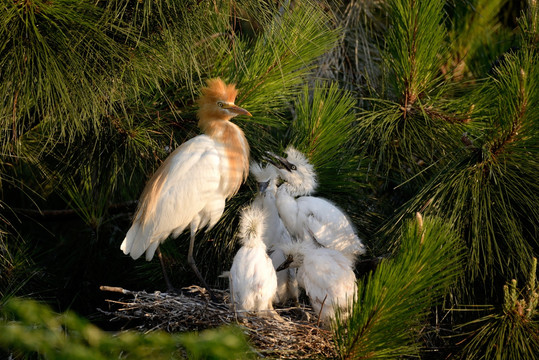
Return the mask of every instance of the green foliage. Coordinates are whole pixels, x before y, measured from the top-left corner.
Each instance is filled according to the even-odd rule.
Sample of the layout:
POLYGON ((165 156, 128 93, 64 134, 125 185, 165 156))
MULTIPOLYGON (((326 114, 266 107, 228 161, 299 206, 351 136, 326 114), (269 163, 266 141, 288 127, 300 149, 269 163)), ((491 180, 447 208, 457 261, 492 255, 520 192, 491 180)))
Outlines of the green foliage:
POLYGON ((329 27, 330 19, 317 5, 306 2, 301 2, 292 7, 284 4, 280 12, 274 14, 270 22, 262 28, 255 41, 239 39, 234 45, 232 53, 218 62, 215 72, 216 75, 224 74, 233 81, 237 82, 241 90, 236 101, 253 113, 253 118, 248 120, 248 124, 242 126, 249 140, 259 140, 250 142, 255 160, 261 152, 274 147, 276 138, 283 135, 269 132, 261 133, 268 126, 283 129, 287 127, 290 120, 282 118, 289 108, 291 100, 298 94, 315 65, 315 61, 334 46, 337 38, 337 32, 329 27))
POLYGON ((0 319, 0 347, 9 354, 19 357, 35 354, 44 359, 90 359, 94 360, 119 358, 124 359, 166 359, 187 357, 191 359, 236 359, 252 357, 249 347, 241 331, 232 327, 203 331, 199 334, 168 334, 160 332, 152 332, 145 334, 131 331, 112 334, 103 331, 70 311, 60 314, 53 313, 49 308, 34 301, 17 298, 12 298, 4 305, 0 319))
POLYGON ((45 1, 23 2, 3 1, 0 34, 3 41, 0 61, 3 81, 0 86, 0 92, 5 95, 2 102, 0 111, 1 147, 3 154, 13 150, 17 155, 17 148, 27 132, 37 130, 57 132, 60 137, 67 138, 87 129, 88 122, 95 121, 100 112, 108 107, 104 98, 107 94, 96 90, 109 88, 111 81, 103 75, 116 72, 129 60, 127 47, 114 39, 113 33, 123 34, 126 30, 121 28, 112 13, 108 13, 88 2, 81 3, 66 0, 53 4, 45 1))
POLYGON ((0 230, 0 307, 2 304, 2 300, 7 298, 12 295, 20 292, 32 279, 39 271, 32 258, 33 255, 28 246, 23 238, 17 236, 18 242, 9 242, 6 240, 8 235, 0 230))
MULTIPOLYGON (((359 310, 337 337, 344 358, 358 351, 371 358, 418 354, 417 330, 449 281, 444 265, 451 269, 455 255, 444 245, 439 255, 428 244, 409 246, 405 234, 417 227, 401 221, 418 210, 426 214, 425 234, 436 227, 440 233, 431 237, 454 239, 447 227, 464 239, 468 252, 466 277, 452 298, 462 301, 462 292, 471 303, 499 303, 504 297, 498 282, 528 274, 531 256, 537 257, 539 233, 537 137, 539 10, 536 0, 509 2, 503 0, 353 1, 344 2, 223 0, 201 1, 130 0, 126 2, 22 1, 0 0, 0 94, 4 95, 0 107, 0 295, 4 300, 16 293, 55 298, 60 307, 73 307, 92 314, 101 298, 96 289, 106 281, 125 287, 163 288, 158 262, 148 263, 124 257, 118 248, 127 230, 134 205, 147 179, 172 149, 198 133, 195 100, 205 79, 218 76, 239 86, 238 103, 250 110, 254 118, 233 120, 246 132, 256 162, 266 150, 278 151, 291 143, 308 154, 319 175, 320 195, 337 202, 351 217, 374 255, 397 251, 395 258, 383 261, 378 270, 360 281, 359 310), (441 285, 430 296, 426 291, 428 281, 441 285), (512 16, 523 10, 518 21, 512 16)), ((213 286, 234 255, 238 210, 252 199, 256 190, 251 178, 228 203, 225 215, 213 230, 198 237, 194 252, 200 269, 213 286)), ((467 351, 475 355, 494 338, 516 340, 534 331, 536 318, 523 320, 514 305, 473 323, 475 312, 464 315, 478 331, 467 351)), ((178 286, 196 281, 185 260, 188 245, 186 233, 177 240, 164 243, 163 254, 178 286)), ((209 344, 222 332, 186 336, 164 347, 179 355, 178 343, 187 349, 194 338, 209 344)), ((59 321, 67 338, 84 347, 82 332, 59 321)), ((519 340, 508 352, 525 354, 519 340)), ((18 348, 21 354, 37 354, 38 348, 18 348)), ((50 330, 40 325, 41 336, 50 330)))
POLYGON ((461 353, 462 359, 534 359, 539 352, 539 284, 536 279, 537 259, 534 257, 526 289, 520 292, 517 288, 517 281, 513 279, 510 284, 504 285, 505 297, 502 310, 462 325, 461 328, 475 328, 465 333, 467 339, 461 353), (518 298, 523 295, 523 298, 518 298))
POLYGON ((354 100, 350 92, 341 90, 336 83, 325 84, 318 81, 303 86, 302 93, 294 102, 295 115, 288 132, 286 145, 291 144, 308 156, 310 162, 314 165, 322 190, 335 197, 339 193, 357 189, 357 184, 353 181, 358 172, 356 168, 357 159, 351 148, 354 138, 353 126, 355 122, 354 107, 354 100))
POLYGON ((502 27, 498 19, 501 11, 508 0, 475 0, 468 2, 468 6, 463 6, 457 1, 448 2, 447 10, 450 14, 449 35, 447 41, 447 46, 451 47, 452 56, 444 68, 445 76, 457 81, 468 78, 474 75, 478 77, 484 76, 498 55, 508 49, 511 44, 511 40, 502 27))
POLYGON ((417 221, 408 221, 401 236, 398 250, 393 258, 383 260, 375 271, 359 282, 357 299, 353 305, 352 314, 345 325, 336 325, 335 330, 335 338, 340 357, 344 359, 366 358, 397 358, 401 356, 419 356, 419 346, 417 339, 423 323, 429 313, 431 306, 441 298, 462 274, 464 253, 461 238, 441 219, 428 217, 423 220, 418 212, 417 221))
POLYGON ((415 178, 415 182, 406 183, 405 191, 409 194, 425 181, 433 167, 437 166, 456 144, 458 129, 452 124, 462 122, 462 116, 447 111, 446 106, 438 100, 445 88, 439 73, 442 62, 448 56, 443 46, 445 30, 443 26, 443 2, 436 0, 431 1, 393 1, 388 3, 390 25, 383 54, 387 68, 387 82, 392 86, 384 86, 390 93, 382 95, 387 98, 364 99, 370 102, 370 107, 359 112, 357 131, 359 149, 364 152, 364 165, 377 181, 379 177, 385 185, 394 186, 415 178))
POLYGON ((520 18, 518 22, 521 31, 522 45, 527 47, 532 48, 537 50, 537 46, 539 42, 539 6, 536 1, 532 0, 527 0, 527 7, 526 11, 523 11, 520 18))
POLYGON ((441 59, 440 58, 443 54, 442 48, 445 30, 442 23, 443 15, 442 11, 444 2, 439 0, 416 1, 398 0, 388 2, 389 12, 389 17, 393 20, 387 36, 387 45, 386 60, 394 74, 393 80, 397 97, 402 97, 402 103, 406 112, 408 107, 413 105, 419 98, 427 94, 435 84, 434 80, 437 78, 441 59))
POLYGON ((453 160, 440 170, 418 194, 415 198, 405 205, 403 213, 412 211, 428 204, 427 213, 445 216, 466 239, 470 253, 468 265, 471 278, 493 279, 494 273, 515 277, 527 271, 533 249, 537 249, 539 214, 537 207, 539 188, 536 180, 539 169, 537 148, 538 114, 533 110, 539 102, 539 94, 535 85, 539 79, 537 54, 523 49, 518 55, 506 55, 505 63, 498 68, 494 76, 479 89, 483 97, 477 98, 478 120, 469 125, 469 135, 464 135, 463 140, 467 145, 461 146, 453 160))

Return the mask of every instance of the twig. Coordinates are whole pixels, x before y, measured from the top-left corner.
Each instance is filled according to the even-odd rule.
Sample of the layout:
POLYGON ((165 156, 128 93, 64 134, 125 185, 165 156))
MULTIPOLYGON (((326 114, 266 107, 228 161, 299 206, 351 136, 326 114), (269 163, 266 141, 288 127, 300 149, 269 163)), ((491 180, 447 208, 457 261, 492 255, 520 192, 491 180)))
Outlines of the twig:
POLYGON ((321 317, 321 313, 325 304, 325 302, 327 298, 328 295, 326 293, 326 296, 325 296, 321 306, 320 310, 318 314, 318 317, 317 326, 319 326, 321 317))

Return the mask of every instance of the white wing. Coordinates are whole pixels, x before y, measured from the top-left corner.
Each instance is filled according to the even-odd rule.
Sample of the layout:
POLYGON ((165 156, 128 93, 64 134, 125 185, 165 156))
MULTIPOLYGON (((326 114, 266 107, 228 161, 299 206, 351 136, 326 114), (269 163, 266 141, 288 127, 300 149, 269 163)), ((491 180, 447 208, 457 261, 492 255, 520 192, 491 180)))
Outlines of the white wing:
POLYGON ((356 234, 354 227, 346 215, 339 208, 329 201, 325 199, 317 197, 304 196, 297 199, 298 213, 302 218, 300 221, 308 232, 314 237, 316 241, 325 247, 337 250, 344 254, 354 257, 365 253, 365 248, 363 244, 356 234))
POLYGON ((199 135, 183 144, 169 156, 149 182, 141 199, 141 205, 133 224, 127 234, 121 247, 125 254, 130 254, 135 260, 146 251, 146 259, 150 260, 160 242, 163 242, 172 232, 177 237, 189 224, 195 230, 206 225, 213 226, 221 216, 224 208, 225 197, 220 187, 222 160, 219 155, 219 145, 206 135, 199 135))
POLYGON ((340 306, 344 311, 350 305, 357 291, 356 283, 356 279, 352 269, 352 262, 340 252, 330 249, 319 248, 312 251, 305 255, 304 263, 298 272, 298 278, 301 271, 301 280, 315 312, 321 312, 320 316, 323 321, 334 317, 334 310, 335 306, 340 306))

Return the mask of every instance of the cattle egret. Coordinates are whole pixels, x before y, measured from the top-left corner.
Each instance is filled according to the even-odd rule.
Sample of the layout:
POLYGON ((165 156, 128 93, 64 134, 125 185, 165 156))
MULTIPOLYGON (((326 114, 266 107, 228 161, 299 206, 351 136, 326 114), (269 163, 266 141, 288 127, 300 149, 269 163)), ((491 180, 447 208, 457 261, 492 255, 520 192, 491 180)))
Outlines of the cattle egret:
POLYGON ((287 155, 286 159, 268 152, 274 158, 269 160, 277 169, 279 176, 284 182, 279 187, 276 193, 276 205, 281 219, 292 236, 298 239, 303 239, 304 233, 311 237, 322 246, 340 251, 352 261, 356 260, 357 256, 365 253, 365 247, 358 237, 350 220, 339 208, 328 200, 320 197, 309 196, 316 188, 317 184, 316 175, 313 167, 304 155, 293 147, 288 147, 286 151, 287 155))
POLYGON ((190 235, 190 242, 188 254, 188 262, 205 287, 209 289, 197 268, 193 256, 193 249, 196 232, 205 226, 209 229, 213 227, 222 215, 225 205, 225 201, 234 195, 249 173, 249 146, 242 130, 229 120, 238 115, 252 116, 248 111, 234 104, 237 92, 234 84, 227 85, 219 78, 208 80, 198 101, 198 125, 204 134, 195 137, 182 144, 165 160, 145 186, 139 202, 133 223, 121 245, 121 250, 136 260, 145 252, 147 261, 151 260, 160 243, 164 242, 171 233, 173 237, 179 236, 189 225, 190 235))
MULTIPOLYGON (((250 166, 250 171, 257 181, 259 189, 259 193, 255 198, 251 206, 263 209, 267 215, 267 219, 263 239, 270 253, 270 257, 275 269, 287 259, 279 245, 284 244, 290 244, 292 239, 279 216, 275 201, 275 196, 277 189, 276 181, 278 180, 278 175, 274 166, 268 166, 262 167, 260 164, 252 162, 250 166)), ((277 273, 277 280, 278 284, 276 302, 283 304, 289 299, 293 299, 294 303, 298 303, 299 291, 296 276, 296 268, 292 268, 277 273)))
POLYGON ((265 212, 261 208, 255 207, 248 207, 242 211, 240 223, 240 228, 239 235, 242 246, 234 257, 232 266, 229 274, 232 300, 238 307, 241 310, 256 312, 258 316, 268 316, 278 318, 280 317, 273 309, 272 304, 276 295, 277 287, 277 281, 276 272, 272 262, 266 252, 266 246, 262 238, 264 231, 266 216, 265 212))
POLYGON ((316 314, 320 316, 320 320, 326 327, 335 317, 335 312, 339 309, 341 319, 345 320, 349 315, 349 311, 357 291, 356 279, 353 269, 353 261, 342 253, 334 249, 319 247, 310 239, 281 246, 288 259, 276 271, 280 271, 288 267, 298 267, 297 277, 299 286, 304 289, 316 314))

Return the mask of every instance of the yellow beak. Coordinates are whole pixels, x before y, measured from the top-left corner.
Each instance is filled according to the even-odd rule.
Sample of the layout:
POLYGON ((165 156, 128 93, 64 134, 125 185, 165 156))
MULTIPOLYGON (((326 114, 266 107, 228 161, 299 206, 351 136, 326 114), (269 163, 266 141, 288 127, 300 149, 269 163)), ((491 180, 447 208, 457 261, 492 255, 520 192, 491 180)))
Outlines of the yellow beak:
POLYGON ((252 114, 248 111, 247 110, 233 104, 225 104, 223 107, 239 115, 243 115, 252 116, 252 114))

